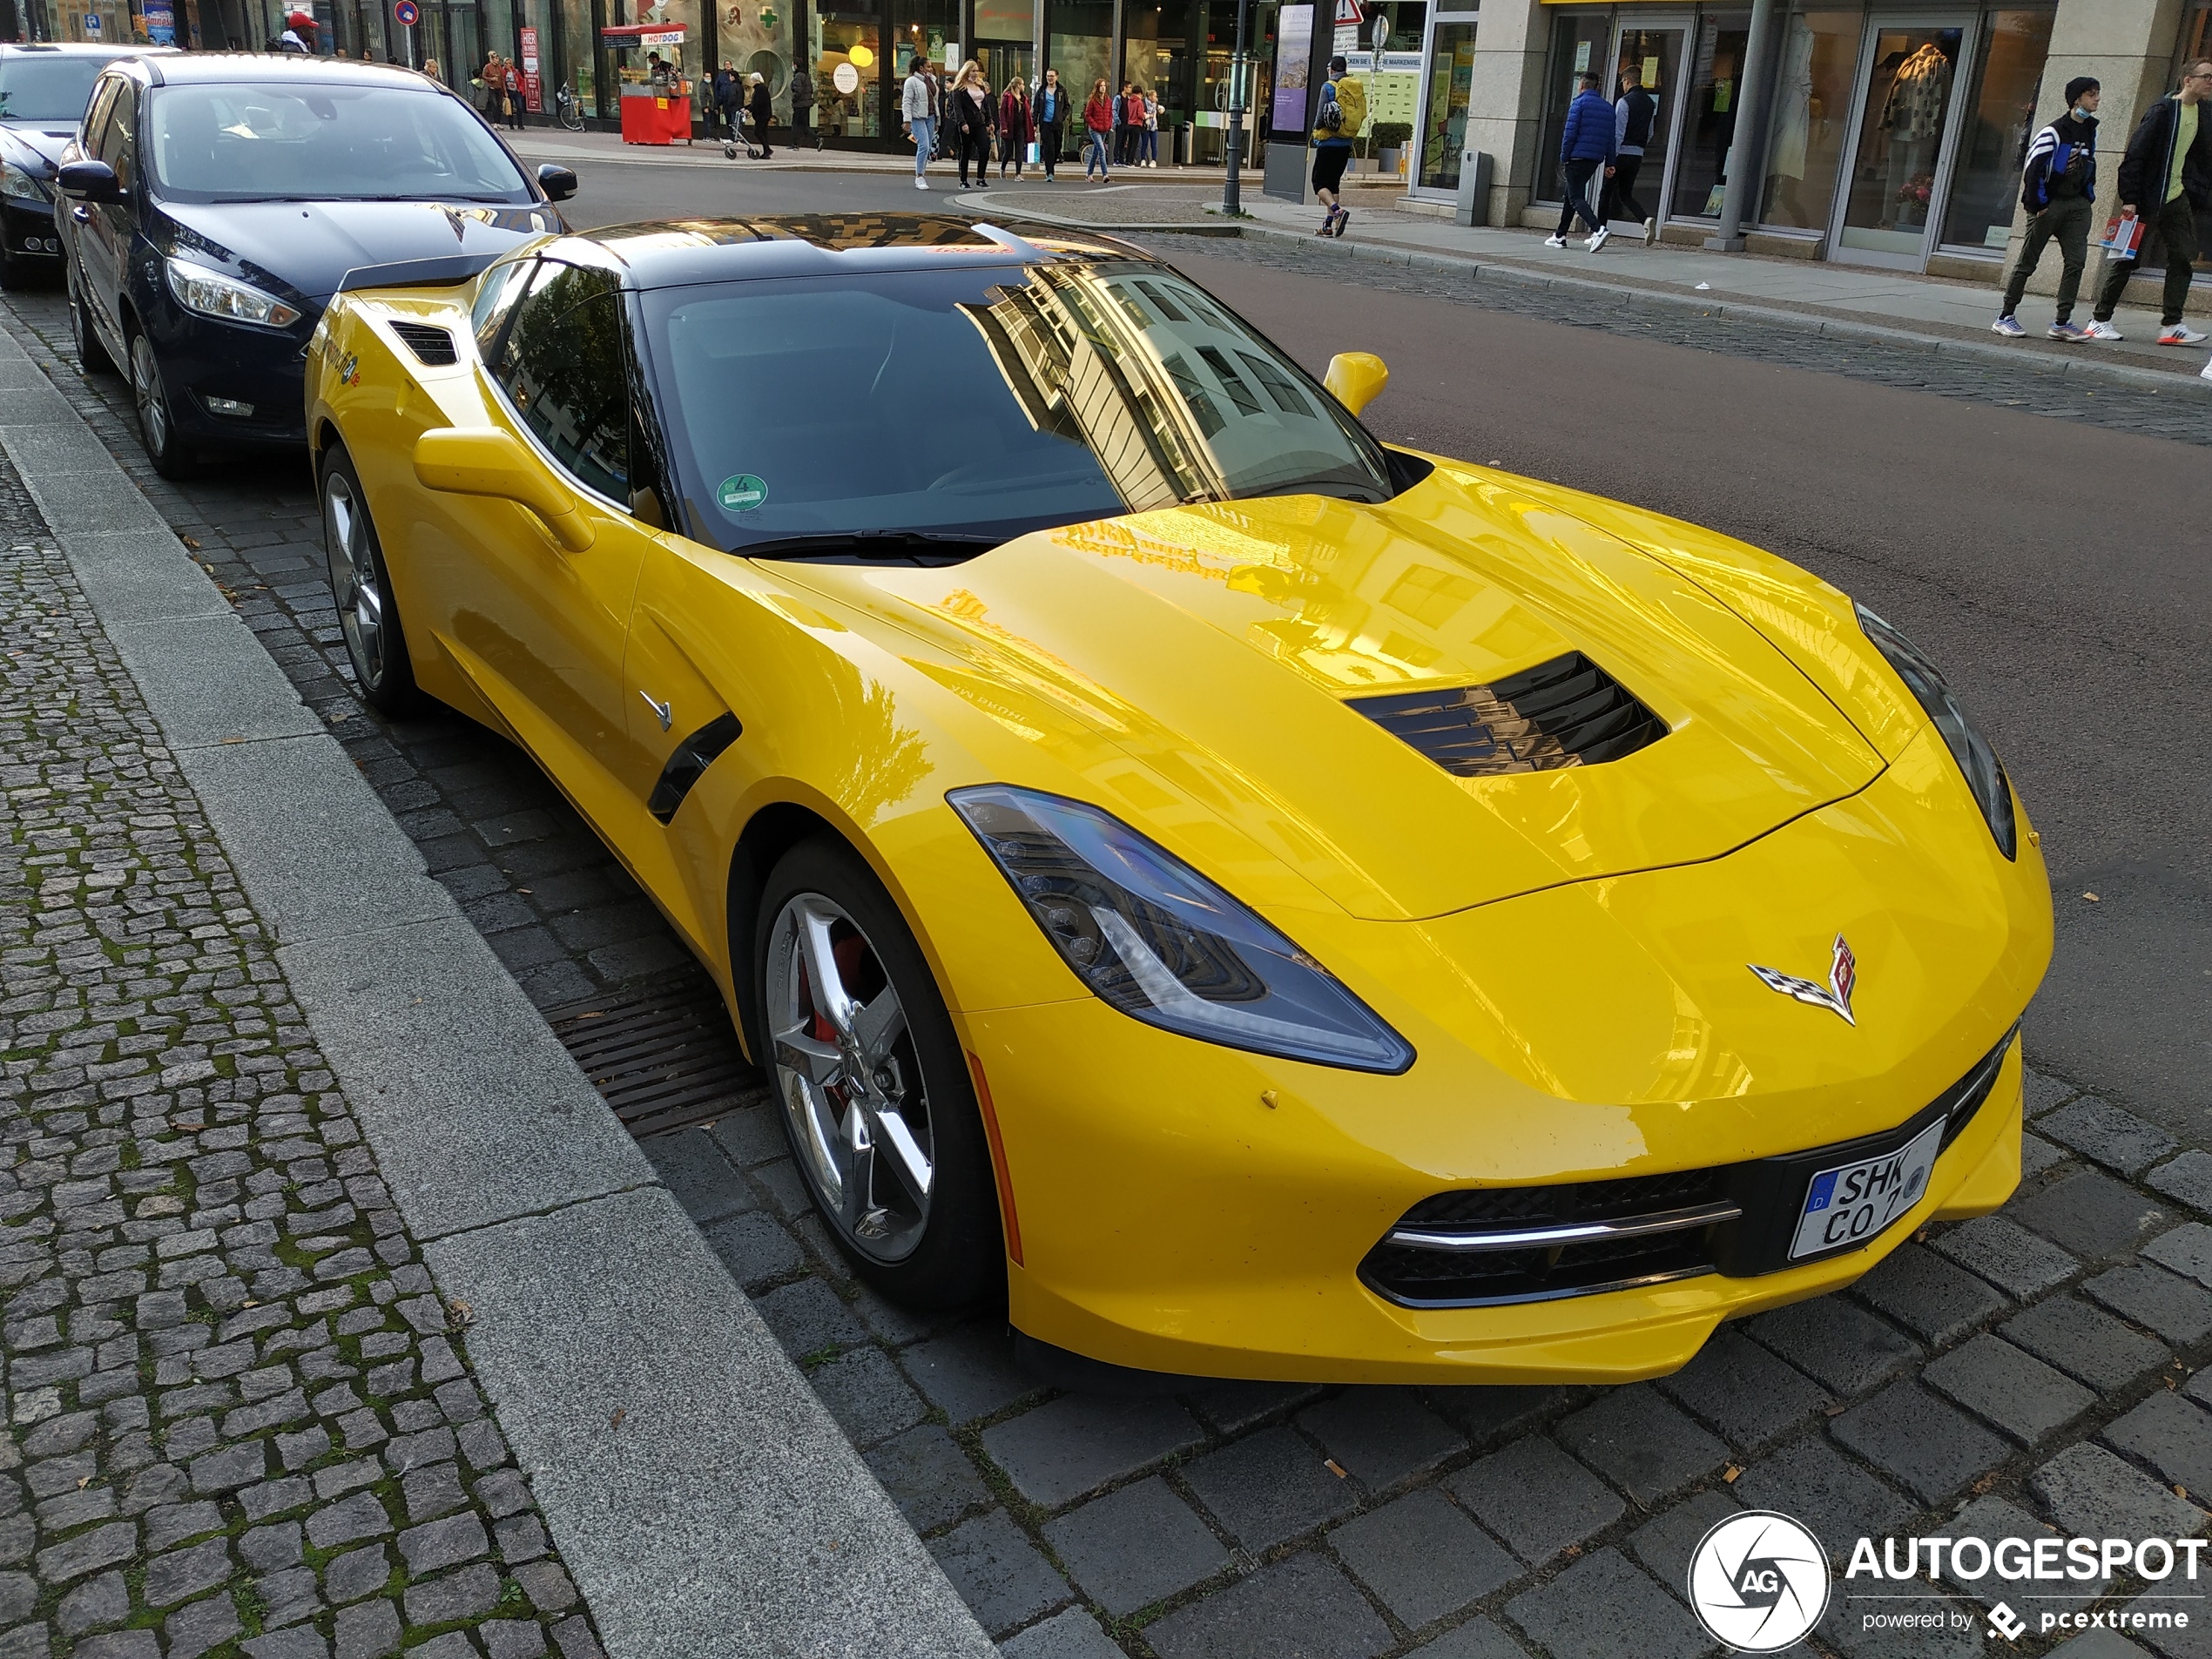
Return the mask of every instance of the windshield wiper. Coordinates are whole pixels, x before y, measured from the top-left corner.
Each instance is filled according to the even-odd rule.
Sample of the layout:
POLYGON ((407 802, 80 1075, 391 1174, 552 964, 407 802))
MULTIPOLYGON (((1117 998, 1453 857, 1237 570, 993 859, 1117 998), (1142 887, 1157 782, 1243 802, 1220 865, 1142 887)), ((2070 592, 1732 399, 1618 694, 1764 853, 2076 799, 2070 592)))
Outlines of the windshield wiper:
POLYGON ((871 563, 898 560, 921 564, 955 563, 1001 543, 1003 537, 986 535, 891 529, 862 529, 793 536, 742 544, 732 551, 747 558, 783 558, 871 563))

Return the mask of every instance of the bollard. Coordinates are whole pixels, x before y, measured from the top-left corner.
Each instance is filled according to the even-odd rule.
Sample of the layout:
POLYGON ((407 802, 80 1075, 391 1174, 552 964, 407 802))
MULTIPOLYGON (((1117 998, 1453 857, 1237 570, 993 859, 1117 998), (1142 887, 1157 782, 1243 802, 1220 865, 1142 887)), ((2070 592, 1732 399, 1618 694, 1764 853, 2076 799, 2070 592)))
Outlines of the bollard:
POLYGON ((1487 226, 1494 166, 1491 154, 1467 150, 1462 154, 1454 219, 1456 224, 1465 226, 1487 226))

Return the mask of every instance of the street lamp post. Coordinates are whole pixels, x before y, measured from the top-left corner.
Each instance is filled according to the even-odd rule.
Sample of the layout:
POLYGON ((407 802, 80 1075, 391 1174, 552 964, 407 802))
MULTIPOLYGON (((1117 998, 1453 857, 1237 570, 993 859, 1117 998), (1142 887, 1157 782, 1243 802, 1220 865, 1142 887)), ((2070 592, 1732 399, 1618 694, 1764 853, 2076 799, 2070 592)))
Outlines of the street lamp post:
POLYGON ((1226 173, 1223 205, 1224 216, 1241 217, 1241 174, 1245 106, 1245 89, 1248 78, 1247 48, 1247 15, 1249 0, 1238 0, 1233 51, 1230 66, 1231 85, 1228 115, 1229 127, 1225 148, 1226 173))

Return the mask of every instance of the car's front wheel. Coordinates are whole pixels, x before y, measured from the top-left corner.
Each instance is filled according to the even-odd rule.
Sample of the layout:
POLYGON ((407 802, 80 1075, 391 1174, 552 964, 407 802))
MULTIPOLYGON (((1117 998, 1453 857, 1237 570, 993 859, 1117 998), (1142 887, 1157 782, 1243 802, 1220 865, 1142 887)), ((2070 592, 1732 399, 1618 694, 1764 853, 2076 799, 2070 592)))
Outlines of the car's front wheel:
POLYGON ((783 1123, 797 1161, 833 1238, 863 1278, 892 1299, 919 1307, 956 1307, 1004 1291, 1004 1258, 995 1179, 964 1054, 924 956, 892 899, 863 860, 843 844, 826 838, 799 843, 776 865, 761 902, 753 944, 759 1019, 783 1123))
POLYGON ((174 481, 190 475, 192 455, 177 430, 171 401, 151 341, 142 330, 131 335, 129 348, 132 388, 143 446, 158 475, 174 481))
POLYGON ((115 373, 117 365, 93 328, 74 280, 67 281, 67 305, 71 339, 81 372, 86 374, 115 373))
POLYGON ((408 644, 381 548, 354 463, 343 445, 334 444, 320 462, 319 488, 326 545, 327 569, 343 638, 360 695, 370 706, 390 717, 403 718, 422 711, 428 701, 415 683, 408 644))

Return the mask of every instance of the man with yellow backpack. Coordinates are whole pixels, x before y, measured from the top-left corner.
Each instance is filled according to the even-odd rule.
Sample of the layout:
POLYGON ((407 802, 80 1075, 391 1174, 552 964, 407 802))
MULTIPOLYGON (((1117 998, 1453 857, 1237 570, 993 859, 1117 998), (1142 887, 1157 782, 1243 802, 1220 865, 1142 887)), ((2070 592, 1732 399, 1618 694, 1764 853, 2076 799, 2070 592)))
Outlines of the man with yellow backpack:
POLYGON ((1351 155, 1352 142, 1367 118, 1365 86, 1347 76, 1347 59, 1339 54, 1330 59, 1328 78, 1320 91, 1312 133, 1314 157, 1312 179, 1316 197, 1327 209, 1318 235, 1341 237, 1350 215, 1337 199, 1351 155))

